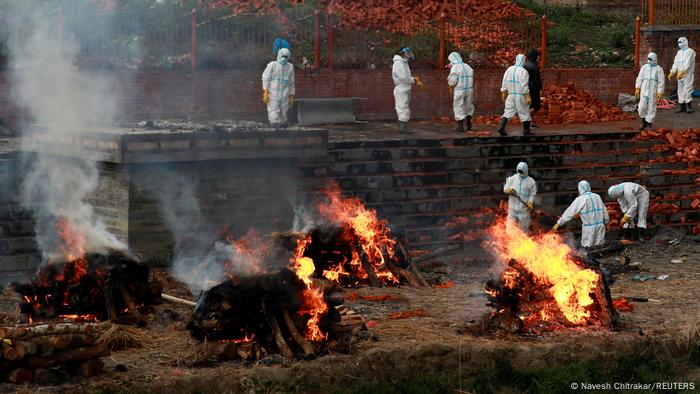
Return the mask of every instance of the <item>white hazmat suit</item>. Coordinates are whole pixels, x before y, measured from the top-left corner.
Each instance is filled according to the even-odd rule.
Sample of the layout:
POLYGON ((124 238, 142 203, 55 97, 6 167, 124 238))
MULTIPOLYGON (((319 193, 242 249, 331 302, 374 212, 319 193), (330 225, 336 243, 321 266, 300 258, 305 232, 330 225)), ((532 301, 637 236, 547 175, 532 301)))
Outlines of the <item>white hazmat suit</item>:
POLYGON ((630 218, 628 222, 624 224, 624 228, 635 228, 634 220, 637 216, 637 227, 645 229, 647 225, 646 218, 649 206, 649 192, 642 186, 638 184, 630 182, 627 182, 611 186, 608 190, 609 197, 616 199, 618 202, 624 215, 630 218))
POLYGON ((675 57, 673 65, 671 69, 671 74, 677 74, 678 92, 678 100, 679 104, 684 104, 691 103, 693 90, 695 67, 695 51, 691 48, 689 48, 687 38, 681 37, 678 41, 679 49, 675 57))
POLYGON ((289 97, 295 95, 295 81, 294 66, 289 61, 291 54, 288 48, 281 48, 277 54, 277 60, 269 63, 262 74, 262 80, 263 90, 269 91, 269 99, 267 103, 267 109, 269 121, 271 125, 279 125, 287 122, 287 113, 289 109, 289 97))
POLYGON ((408 60, 398 54, 393 57, 392 76, 395 85, 394 89, 395 107, 399 122, 409 122, 411 113, 409 105, 411 97, 411 89, 413 84, 415 84, 415 78, 412 77, 410 68, 408 64, 408 60))
MULTIPOLYGON (((635 88, 639 90, 639 101, 638 112, 640 117, 646 122, 650 124, 654 121, 657 110, 657 95, 663 94, 664 90, 665 75, 662 67, 658 65, 657 55, 651 51, 648 56, 648 63, 641 67, 640 71, 636 80, 635 88)), ((644 129, 646 124, 642 124, 644 129)))
POLYGON ((535 180, 529 176, 529 169, 527 163, 521 161, 517 166, 517 173, 507 178, 503 189, 505 193, 510 195, 508 203, 507 231, 511 226, 516 225, 524 232, 528 232, 530 224, 530 209, 528 205, 532 206, 537 192, 537 188, 535 180))
POLYGON ((558 226, 563 226, 571 220, 578 214, 582 223, 582 230, 581 247, 588 247, 600 245, 605 242, 605 227, 609 222, 609 215, 606 207, 603 201, 599 195, 591 192, 591 188, 588 181, 579 181, 578 188, 579 195, 565 211, 557 222, 558 226))
POLYGON ((530 108, 526 98, 529 93, 529 89, 528 85, 529 79, 529 74, 523 66, 525 62, 525 56, 521 54, 517 54, 515 65, 509 67, 503 77, 501 92, 508 93, 505 103, 503 118, 510 119, 517 114, 521 122, 525 122, 530 121, 530 108))
POLYGON ((473 70, 468 64, 464 63, 460 55, 455 52, 451 52, 448 57, 451 64, 451 69, 447 80, 450 87, 454 89, 453 96, 453 109, 456 122, 463 120, 468 116, 473 116, 474 110, 474 106, 472 101, 473 93, 473 84, 474 74, 473 70))

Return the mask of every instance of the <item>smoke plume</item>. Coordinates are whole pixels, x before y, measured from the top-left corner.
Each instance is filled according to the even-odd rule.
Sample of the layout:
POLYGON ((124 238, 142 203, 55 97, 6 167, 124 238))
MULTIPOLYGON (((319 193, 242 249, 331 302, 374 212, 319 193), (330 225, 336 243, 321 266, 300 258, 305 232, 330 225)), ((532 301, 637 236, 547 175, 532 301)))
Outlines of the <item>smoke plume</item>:
MULTIPOLYGON (((61 11, 61 1, 47 2, 28 0, 15 3, 6 17, 15 24, 9 43, 11 75, 14 99, 27 115, 28 121, 56 140, 92 130, 97 126, 111 124, 118 113, 118 100, 111 80, 105 76, 79 69, 76 64, 80 51, 78 43, 61 11)), ((126 249, 125 245, 108 231, 87 200, 99 184, 99 173, 96 161, 53 156, 39 153, 25 157, 21 203, 33 212, 36 222, 36 237, 39 248, 48 261, 58 257, 57 220, 65 220, 73 231, 85 238, 85 252, 103 252, 109 249, 126 249)), ((22 143, 24 151, 31 151, 31 133, 25 130, 22 143)))

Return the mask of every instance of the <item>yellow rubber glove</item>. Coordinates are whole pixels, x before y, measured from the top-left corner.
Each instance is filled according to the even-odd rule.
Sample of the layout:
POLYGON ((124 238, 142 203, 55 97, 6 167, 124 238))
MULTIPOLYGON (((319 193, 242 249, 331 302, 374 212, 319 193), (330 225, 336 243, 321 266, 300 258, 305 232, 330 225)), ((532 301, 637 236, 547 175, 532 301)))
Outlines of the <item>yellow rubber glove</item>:
POLYGON ((672 80, 672 79, 675 75, 675 73, 676 72, 672 71, 668 74, 668 79, 671 80, 672 80))
POLYGON ((503 102, 505 102, 506 101, 508 96, 508 92, 501 92, 501 97, 503 102))
POLYGON ((525 93, 524 95, 528 105, 532 104, 531 103, 531 97, 529 93, 525 93))
POLYGON ((509 188, 505 190, 505 193, 511 195, 509 194, 514 194, 514 189, 510 188, 509 188))
POLYGON ((636 98, 639 98, 640 96, 641 91, 639 90, 641 89, 637 88, 636 87, 635 92, 634 94, 636 98))
POLYGON ((289 97, 289 105, 290 107, 293 106, 294 102, 294 97, 295 96, 291 95, 289 97))
POLYGON ((534 203, 530 202, 528 202, 527 205, 530 210, 533 210, 534 208, 534 203))
POLYGON ((684 70, 682 70, 678 72, 678 76, 677 79, 679 79, 679 80, 683 78, 686 73, 686 71, 684 70))
POLYGON ((656 96, 656 100, 658 101, 662 99, 663 98, 663 94, 661 93, 657 93, 656 96))
POLYGON ((629 222, 630 222, 631 219, 632 218, 627 215, 624 215, 621 221, 622 226, 623 225, 629 222))
POLYGON ((448 86, 448 88, 450 95, 453 95, 454 93, 454 88, 450 86, 448 86))
POLYGON ((428 88, 427 87, 422 81, 419 77, 414 77, 416 86, 424 90, 428 88))
POLYGON ((262 99, 263 103, 267 105, 269 101, 269 91, 266 89, 264 89, 262 99))
POLYGON ((557 223, 552 227, 551 231, 554 232, 558 231, 558 230, 560 227, 558 223, 557 223))

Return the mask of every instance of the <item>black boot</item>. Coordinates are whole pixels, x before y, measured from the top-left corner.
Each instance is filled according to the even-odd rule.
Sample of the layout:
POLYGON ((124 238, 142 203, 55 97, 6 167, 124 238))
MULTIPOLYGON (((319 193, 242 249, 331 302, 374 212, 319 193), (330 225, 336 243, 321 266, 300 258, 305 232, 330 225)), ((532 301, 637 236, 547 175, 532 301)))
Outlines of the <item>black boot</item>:
POLYGON ((464 132, 464 120, 459 120, 456 122, 456 126, 454 131, 459 132, 464 132))
POLYGON ((648 124, 645 119, 642 119, 642 121, 641 125, 639 129, 641 131, 646 130, 648 126, 648 124))
POLYGON ((693 113, 692 104, 692 102, 688 102, 687 104, 687 108, 686 112, 689 113, 693 113))
POLYGON ((498 133, 502 136, 507 136, 506 127, 507 124, 509 120, 506 118, 501 118, 500 122, 499 127, 497 130, 498 133))
POLYGON ((679 103, 679 108, 677 108, 675 112, 677 113, 681 113, 686 112, 686 105, 685 103, 681 103, 680 105, 679 103))
POLYGON ((523 122, 523 135, 527 136, 532 135, 531 127, 531 123, 530 121, 527 121, 523 122))
POLYGON ((407 132, 408 130, 408 126, 407 128, 408 122, 404 122, 400 121, 398 123, 399 127, 399 131, 402 132, 407 132))
POLYGON ((466 119, 467 130, 469 131, 472 130, 472 116, 467 116, 466 119))

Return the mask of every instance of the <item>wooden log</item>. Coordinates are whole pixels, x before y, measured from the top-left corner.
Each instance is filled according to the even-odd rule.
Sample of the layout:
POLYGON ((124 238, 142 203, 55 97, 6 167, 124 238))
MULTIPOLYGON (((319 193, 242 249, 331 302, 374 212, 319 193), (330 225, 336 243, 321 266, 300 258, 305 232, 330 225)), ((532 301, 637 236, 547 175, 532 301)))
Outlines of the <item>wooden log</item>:
POLYGON ((437 249, 435 251, 416 257, 411 260, 412 263, 417 264, 423 262, 427 262, 440 257, 444 256, 461 249, 461 245, 450 245, 445 247, 437 249))
POLYGON ((58 324, 47 324, 32 326, 0 327, 0 338, 10 339, 29 338, 47 335, 54 335, 73 334, 77 333, 84 334, 94 333, 96 330, 96 324, 91 324, 62 323, 58 324))
POLYGON ((127 306, 130 313, 140 322, 145 322, 145 320, 139 311, 131 296, 126 288, 122 284, 120 287, 120 293, 124 302, 127 306))
POLYGON ((50 356, 46 357, 33 356, 26 359, 26 365, 30 368, 34 369, 39 368, 50 368, 73 362, 90 360, 99 358, 110 354, 106 344, 99 344, 93 347, 84 347, 73 349, 69 349, 59 352, 57 352, 50 356))
POLYGON ((366 254, 359 243, 360 242, 356 242, 356 247, 360 257, 362 268, 364 269, 368 276, 369 281, 371 286, 376 287, 381 287, 381 283, 378 278, 374 267, 366 254))
POLYGON ((18 355, 16 350, 14 347, 7 345, 3 345, 2 350, 3 359, 11 361, 17 360, 18 359, 18 355))
POLYGON ((48 337, 43 337, 38 345, 38 350, 37 355, 41 357, 47 357, 53 354, 55 350, 55 346, 54 345, 48 337))
POLYGON ((46 385, 50 383, 51 379, 51 372, 47 369, 35 369, 34 371, 33 369, 34 377, 33 383, 40 385, 46 385))
POLYGON ((46 340, 50 342, 54 347, 55 349, 59 350, 63 350, 67 349, 70 345, 72 340, 72 335, 53 335, 46 338, 46 340))
POLYGON ((196 302, 194 302, 186 300, 166 294, 162 293, 161 296, 163 300, 169 301, 175 303, 192 307, 196 306, 196 302))
POLYGON ((20 341, 17 341, 15 347, 19 356, 21 354, 19 358, 23 358, 27 356, 33 355, 37 353, 38 347, 36 342, 31 340, 24 340, 20 341))
POLYGON ((266 311, 266 316, 272 330, 275 343, 282 356, 293 359, 294 355, 291 349, 287 343, 283 335, 278 321, 274 315, 270 311, 266 311))
POLYGON ((19 384, 32 383, 34 379, 34 375, 32 370, 27 368, 18 368, 11 371, 7 376, 7 380, 11 383, 15 384, 19 384))
POLYGON ((283 308, 282 312, 283 320, 289 332, 294 340, 304 353, 305 357, 314 354, 315 354, 313 347, 299 331, 296 326, 288 310, 283 308))

